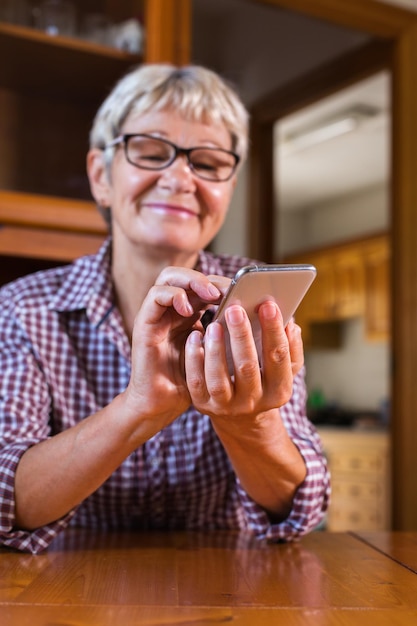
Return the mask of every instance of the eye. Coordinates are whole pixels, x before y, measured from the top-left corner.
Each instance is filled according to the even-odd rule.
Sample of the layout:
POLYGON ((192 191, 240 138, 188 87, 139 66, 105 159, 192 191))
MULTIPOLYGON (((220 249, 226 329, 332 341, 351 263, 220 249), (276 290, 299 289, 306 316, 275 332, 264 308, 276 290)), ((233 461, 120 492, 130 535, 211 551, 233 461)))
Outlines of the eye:
POLYGON ((192 151, 190 159, 193 169, 204 177, 204 174, 209 175, 209 179, 216 180, 221 180, 227 178, 234 169, 235 163, 233 156, 226 151, 214 149, 197 149, 192 151))
POLYGON ((156 162, 164 162, 167 160, 167 156, 161 155, 156 154, 151 152, 147 153, 145 152, 141 152, 143 153, 138 153, 136 156, 137 159, 146 160, 156 162))
POLYGON ((215 171, 217 169, 218 165, 212 163, 208 163, 201 160, 199 161, 195 159, 193 159, 192 164, 195 169, 211 171, 215 171))
POLYGON ((222 160, 219 156, 215 151, 207 151, 199 150, 191 153, 191 161, 194 168, 203 170, 214 171, 223 166, 222 160))
POLYGON ((129 139, 128 148, 128 158, 135 163, 161 164, 167 162, 171 157, 171 153, 170 146, 158 140, 140 137, 133 137, 129 139))

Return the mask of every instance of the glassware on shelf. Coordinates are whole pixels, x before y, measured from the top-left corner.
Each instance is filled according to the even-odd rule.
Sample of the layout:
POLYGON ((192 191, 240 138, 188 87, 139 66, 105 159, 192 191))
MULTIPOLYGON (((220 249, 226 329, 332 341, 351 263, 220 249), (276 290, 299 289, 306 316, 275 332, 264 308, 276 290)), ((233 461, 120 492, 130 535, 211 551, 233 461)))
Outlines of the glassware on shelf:
POLYGON ((111 32, 112 22, 104 13, 87 13, 83 18, 81 22, 80 35, 85 40, 103 45, 111 45, 111 32))
POLYGON ((71 2, 67 0, 43 0, 34 12, 35 27, 53 36, 59 35, 70 36, 76 35, 76 12, 75 5, 71 2))
POLYGON ((142 52, 144 39, 144 30, 140 22, 137 19, 133 18, 114 25, 111 29, 111 45, 116 48, 132 54, 138 54, 142 52))

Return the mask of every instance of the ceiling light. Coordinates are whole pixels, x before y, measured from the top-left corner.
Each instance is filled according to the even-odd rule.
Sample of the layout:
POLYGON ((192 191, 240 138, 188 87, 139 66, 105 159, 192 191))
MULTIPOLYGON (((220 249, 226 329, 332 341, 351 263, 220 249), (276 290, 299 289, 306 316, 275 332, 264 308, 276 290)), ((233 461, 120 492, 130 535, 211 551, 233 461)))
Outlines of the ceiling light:
POLYGON ((376 116, 381 110, 367 105, 357 105, 345 110, 322 119, 310 125, 288 133, 283 135, 283 147, 289 152, 296 152, 307 149, 329 140, 353 131, 361 124, 365 121, 376 116))

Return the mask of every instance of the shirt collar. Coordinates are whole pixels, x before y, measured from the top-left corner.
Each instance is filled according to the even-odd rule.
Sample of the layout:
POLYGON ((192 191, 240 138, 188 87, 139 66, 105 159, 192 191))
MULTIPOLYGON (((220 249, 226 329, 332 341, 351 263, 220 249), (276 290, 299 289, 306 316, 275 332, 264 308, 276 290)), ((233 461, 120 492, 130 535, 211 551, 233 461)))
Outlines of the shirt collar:
POLYGON ((49 307, 54 310, 61 311, 87 310, 87 314, 93 325, 99 325, 103 319, 107 316, 114 306, 113 288, 111 278, 111 239, 109 236, 96 254, 77 258, 71 266, 55 296, 51 301, 49 307))
POLYGON ((206 275, 213 274, 219 275, 223 275, 224 273, 221 265, 220 256, 213 255, 213 253, 204 250, 200 252, 194 269, 201 272, 206 275))

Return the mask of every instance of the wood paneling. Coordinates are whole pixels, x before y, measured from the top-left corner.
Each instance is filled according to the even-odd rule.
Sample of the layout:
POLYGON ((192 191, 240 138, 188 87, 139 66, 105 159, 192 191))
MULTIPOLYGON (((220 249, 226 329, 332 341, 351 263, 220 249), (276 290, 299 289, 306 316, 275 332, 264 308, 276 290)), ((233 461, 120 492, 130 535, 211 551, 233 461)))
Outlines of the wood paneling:
POLYGON ((417 458, 417 386, 416 381, 417 359, 417 177, 417 83, 416 79, 417 57, 417 15, 415 21, 410 23, 405 33, 396 43, 393 70, 393 125, 392 248, 392 322, 393 344, 392 381, 392 429, 394 457, 394 492, 393 511, 395 528, 409 530, 417 528, 417 499, 416 494, 417 458))

